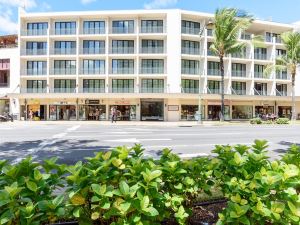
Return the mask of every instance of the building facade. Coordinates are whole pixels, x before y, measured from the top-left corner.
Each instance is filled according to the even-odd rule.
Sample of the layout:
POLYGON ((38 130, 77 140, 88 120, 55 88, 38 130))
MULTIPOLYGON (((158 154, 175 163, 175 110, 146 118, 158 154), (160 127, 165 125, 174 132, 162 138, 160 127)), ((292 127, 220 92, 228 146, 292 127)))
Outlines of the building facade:
MULTIPOLYGON (((179 10, 134 10, 130 11, 69 12, 55 13, 31 13, 21 12, 19 16, 19 67, 20 74, 19 83, 9 96, 19 110, 19 119, 26 119, 33 114, 33 119, 42 120, 109 120, 112 106, 118 108, 118 120, 154 120, 163 121, 197 120, 199 104, 201 107, 203 120, 218 120, 221 107, 219 60, 208 48, 213 40, 213 31, 204 26, 213 15, 209 14, 179 10)), ((242 120, 273 113, 281 117, 291 117, 291 80, 288 72, 274 73, 267 77, 263 73, 266 66, 275 63, 276 56, 286 53, 279 34, 295 29, 292 25, 261 21, 255 21, 247 31, 240 34, 240 40, 248 45, 241 53, 225 56, 225 120, 242 120), (252 35, 261 35, 265 41, 264 46, 259 48, 253 45, 251 39, 252 35)), ((300 113, 300 98, 297 97, 298 113, 300 113)), ((296 94, 300 97, 300 91, 296 94)))

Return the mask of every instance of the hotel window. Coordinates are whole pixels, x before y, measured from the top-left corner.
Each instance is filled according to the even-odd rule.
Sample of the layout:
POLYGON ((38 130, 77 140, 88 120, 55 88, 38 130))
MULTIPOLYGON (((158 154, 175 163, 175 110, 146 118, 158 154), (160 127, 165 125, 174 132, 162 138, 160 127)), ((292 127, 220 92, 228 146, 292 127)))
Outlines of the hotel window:
POLYGON ((221 75, 220 68, 220 64, 219 62, 209 61, 207 63, 207 74, 210 75, 218 76, 221 75))
POLYGON ((48 23, 46 22, 42 22, 38 23, 27 23, 27 35, 30 36, 34 36, 47 35, 48 23))
POLYGON ((165 32, 163 30, 163 20, 142 20, 141 23, 141 33, 161 33, 165 32))
POLYGON ((76 54, 76 41, 55 41, 55 51, 54 53, 59 55, 62 54, 62 55, 67 54, 76 54))
POLYGON ((144 74, 163 74, 164 72, 164 60, 162 59, 142 59, 142 64, 141 73, 144 74))
POLYGON ((198 41, 182 40, 181 42, 182 54, 187 54, 196 55, 200 54, 200 43, 198 41))
POLYGON ((276 96, 287 96, 287 84, 276 84, 276 96))
POLYGON ((83 33, 86 34, 105 34, 105 21, 84 21, 83 24, 83 33))
POLYGON ((26 55, 46 55, 47 53, 47 42, 26 42, 26 55))
POLYGON ((90 60, 85 59, 84 61, 83 59, 83 74, 105 74, 105 60, 96 60, 88 59, 90 60))
POLYGON ((279 57, 287 55, 286 54, 286 50, 282 49, 276 49, 276 56, 279 57))
POLYGON ((76 86, 76 80, 74 79, 55 79, 54 82, 54 92, 63 93, 70 93, 75 92, 76 86))
POLYGON ((267 83, 261 83, 255 82, 254 87, 254 95, 267 95, 267 83))
POLYGON ((232 63, 232 76, 235 77, 246 77, 246 64, 234 63, 232 63))
POLYGON ((112 92, 115 93, 133 93, 134 91, 134 80, 132 79, 113 79, 112 82, 112 92))
POLYGON ((83 92, 92 93, 90 92, 94 93, 93 92, 97 93, 101 92, 105 92, 105 80, 103 79, 84 79, 83 82, 83 92))
POLYGON ((142 79, 142 88, 141 92, 144 93, 163 93, 164 91, 164 80, 162 79, 142 79))
POLYGON ((113 21, 112 24, 112 33, 118 34, 119 33, 134 33, 134 20, 122 20, 118 21, 113 21))
POLYGON ((76 33, 76 22, 74 21, 70 21, 72 22, 55 22, 55 35, 75 35, 76 33))
POLYGON ((182 74, 199 74, 199 61, 195 60, 181 60, 181 68, 182 68, 181 70, 182 74))
POLYGON ((140 52, 145 53, 151 53, 149 54, 158 53, 164 53, 164 41, 162 40, 144 40, 146 39, 142 40, 142 51, 140 52))
POLYGON ((27 61, 27 75, 45 75, 47 74, 46 70, 47 72, 47 62, 45 61, 27 61))
POLYGON ((83 54, 105 54, 105 41, 91 40, 84 40, 83 43, 83 54))
POLYGON ((27 93, 45 93, 46 91, 47 85, 47 81, 45 80, 27 80, 27 93))
POLYGON ((265 77, 264 72, 265 67, 266 66, 262 65, 255 64, 254 67, 254 77, 256 78, 268 78, 266 77, 265 77))
POLYGON ((76 73, 76 61, 74 60, 54 60, 54 74, 66 74, 75 75, 76 73))
POLYGON ((182 92, 185 93, 199 93, 199 80, 184 79, 183 78, 181 82, 182 92))
POLYGON ((112 73, 115 74, 134 74, 134 60, 132 59, 113 59, 112 62, 112 73))
POLYGON ((207 93, 210 94, 220 94, 221 81, 220 83, 220 81, 208 80, 207 83, 207 93))
POLYGON ((254 59, 263 60, 267 60, 267 49, 265 48, 255 48, 254 51, 254 59))
POLYGON ((246 93, 246 82, 242 82, 232 81, 232 94, 241 95, 245 95, 246 93))
POLYGON ((188 34, 199 35, 200 31, 200 23, 191 21, 182 20, 181 27, 182 25, 182 33, 184 34, 188 34))
POLYGON ((134 52, 134 41, 132 40, 112 40, 112 53, 115 54, 133 54, 134 52))

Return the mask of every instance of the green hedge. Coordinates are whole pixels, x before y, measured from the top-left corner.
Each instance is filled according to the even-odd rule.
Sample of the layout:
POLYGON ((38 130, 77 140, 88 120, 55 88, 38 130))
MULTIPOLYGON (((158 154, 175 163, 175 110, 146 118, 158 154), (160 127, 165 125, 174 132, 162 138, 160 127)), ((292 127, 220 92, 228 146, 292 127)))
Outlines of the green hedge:
POLYGON ((137 145, 132 148, 119 147, 107 153, 100 152, 83 162, 79 162, 70 166, 57 164, 56 159, 47 160, 42 163, 35 163, 29 158, 16 165, 11 165, 5 161, 0 161, 0 224, 26 224, 30 225, 47 224, 59 221, 76 220, 81 224, 113 224, 117 225, 134 224, 160 224, 164 219, 174 217, 179 224, 185 224, 195 200, 202 193, 210 194, 212 189, 221 189, 224 195, 228 200, 228 206, 219 216, 218 224, 259 224, 263 222, 273 224, 299 224, 300 210, 300 148, 293 145, 281 160, 271 161, 267 159, 267 141, 255 141, 254 145, 250 147, 241 145, 233 146, 215 146, 216 158, 198 158, 187 160, 183 160, 168 149, 164 149, 159 159, 144 158, 142 146, 137 145))
POLYGON ((289 124, 290 122, 291 121, 287 118, 279 118, 273 121, 274 120, 268 120, 264 121, 260 118, 254 118, 250 120, 250 124, 289 124))

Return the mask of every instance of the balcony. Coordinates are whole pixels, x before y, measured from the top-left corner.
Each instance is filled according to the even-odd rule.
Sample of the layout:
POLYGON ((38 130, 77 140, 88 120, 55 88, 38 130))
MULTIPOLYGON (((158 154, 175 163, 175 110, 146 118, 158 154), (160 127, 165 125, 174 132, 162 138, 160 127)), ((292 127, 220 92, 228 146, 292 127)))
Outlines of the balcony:
POLYGON ((47 55, 47 49, 22 49, 21 51, 21 55, 29 55, 27 56, 36 55, 47 55))
POLYGON ((251 40, 251 34, 243 33, 242 33, 240 37, 241 40, 251 40))
POLYGON ((287 91, 279 91, 277 88, 276 90, 276 96, 287 96, 287 91))
POLYGON ((50 73, 52 75, 76 75, 76 68, 55 68, 51 70, 50 73))
POLYGON ((184 87, 181 89, 182 93, 193 94, 199 94, 199 88, 186 88, 184 87))
POLYGON ((265 36, 265 42, 271 42, 269 43, 273 42, 273 40, 272 36, 265 36))
POLYGON ((267 90, 257 90, 255 87, 254 90, 254 95, 265 96, 267 96, 267 90))
POLYGON ((207 93, 210 94, 221 94, 221 89, 219 89, 211 88, 207 87, 207 93))
POLYGON ((111 53, 114 54, 134 54, 135 52, 135 51, 134 47, 112 47, 112 49, 111 53))
POLYGON ((51 51, 53 53, 51 54, 60 55, 75 55, 76 53, 76 48, 56 48, 51 51))
POLYGON ((140 32, 141 33, 164 33, 164 27, 162 26, 142 26, 140 32))
POLYGON ((271 78, 270 77, 262 72, 254 71, 254 78, 267 79, 271 78))
POLYGON ((181 71, 182 74, 188 74, 195 75, 199 75, 199 69, 197 68, 185 68, 183 67, 181 71))
POLYGON ((112 70, 112 74, 134 74, 134 68, 113 68, 112 70))
POLYGON ((142 87, 140 91, 142 93, 164 93, 165 91, 163 87, 159 88, 152 88, 142 87))
POLYGON ((183 35, 184 34, 188 34, 195 35, 199 35, 200 31, 200 28, 195 28, 185 27, 183 25, 181 29, 183 35))
POLYGON ((231 76, 234 77, 246 77, 246 71, 244 70, 232 70, 231 76))
POLYGON ((134 93, 134 88, 132 87, 133 88, 128 87, 130 88, 114 88, 114 86, 111 90, 111 93, 134 93))
POLYGON ((47 93, 47 88, 21 88, 21 93, 47 93))
POLYGON ((72 28, 74 29, 69 28, 71 29, 55 29, 53 34, 56 35, 76 35, 76 29, 72 28))
POLYGON ((288 76, 286 71, 277 71, 276 74, 276 79, 287 80, 288 80, 288 76))
POLYGON ((207 29, 207 36, 212 37, 214 32, 213 29, 207 29))
POLYGON ((217 56, 215 52, 214 52, 208 48, 207 52, 207 56, 217 56))
POLYGON ((144 54, 163 54, 164 52, 164 47, 142 47, 141 49, 141 53, 144 54))
POLYGON ((182 54, 195 55, 200 55, 200 49, 198 48, 192 48, 186 47, 182 47, 182 54))
POLYGON ((48 34, 48 30, 46 29, 24 29, 26 30, 22 30, 21 33, 22 36, 46 36, 48 34))
POLYGON ((52 92, 55 93, 76 93, 76 88, 55 88, 51 89, 52 92))
POLYGON ((81 93, 105 93, 105 88, 103 87, 101 88, 83 88, 78 91, 81 93))
POLYGON ((267 60, 267 54, 262 54, 254 53, 254 59, 261 60, 267 60))
POLYGON ((234 58, 239 58, 243 59, 250 58, 248 57, 246 52, 238 52, 236 53, 231 54, 231 57, 234 58))
POLYGON ((83 69, 85 68, 81 69, 80 74, 87 75, 94 75, 105 74, 105 68, 101 68, 89 69, 83 69))
POLYGON ((140 72, 142 73, 140 74, 164 74, 164 68, 162 67, 142 67, 140 72))
POLYGON ((43 69, 26 69, 24 75, 31 76, 46 76, 47 74, 47 69, 45 68, 43 69))
POLYGON ((112 27, 112 31, 111 29, 112 34, 131 34, 135 33, 134 28, 135 27, 112 27))
POLYGON ((83 48, 81 51, 82 54, 105 54, 105 48, 83 48))
POLYGON ((0 83, 0 88, 9 88, 9 83, 0 83))
POLYGON ((231 88, 231 94, 234 95, 246 95, 246 90, 244 89, 237 89, 231 88))
POLYGON ((85 35, 101 34, 105 34, 106 33, 105 28, 106 27, 102 27, 98 28, 83 28, 83 32, 81 32, 85 35))
POLYGON ((207 75, 216 76, 221 76, 221 72, 220 69, 209 69, 208 68, 207 75))

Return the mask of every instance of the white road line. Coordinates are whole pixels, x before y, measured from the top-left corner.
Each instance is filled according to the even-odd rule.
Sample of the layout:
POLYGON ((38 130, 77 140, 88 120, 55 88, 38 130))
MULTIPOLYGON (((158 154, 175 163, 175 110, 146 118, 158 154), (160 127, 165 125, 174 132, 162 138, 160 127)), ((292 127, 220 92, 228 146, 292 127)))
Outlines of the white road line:
POLYGON ((81 127, 81 125, 77 125, 72 127, 71 127, 66 130, 69 132, 74 131, 81 127))
POLYGON ((120 143, 118 142, 125 143, 140 143, 142 141, 170 141, 173 139, 143 139, 132 138, 128 139, 123 139, 107 140, 102 140, 105 142, 116 142, 120 143))
MULTIPOLYGON (((177 145, 143 145, 144 148, 169 148, 173 149, 171 148, 184 147, 198 147, 207 146, 224 145, 234 145, 238 144, 243 145, 252 145, 253 143, 254 142, 251 142, 247 143, 214 143, 198 144, 187 144, 179 145, 181 144, 177 145)), ((269 144, 272 142, 268 142, 269 144)))
POLYGON ((182 158, 191 158, 200 157, 209 156, 209 154, 205 153, 196 153, 184 154, 180 154, 179 152, 179 156, 182 158))
POLYGON ((58 133, 60 134, 53 135, 52 138, 55 139, 61 138, 67 135, 67 133, 58 133))

